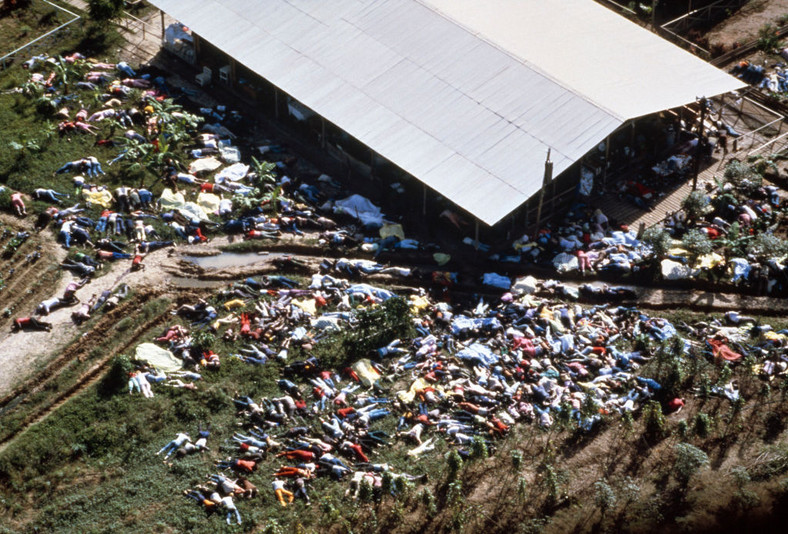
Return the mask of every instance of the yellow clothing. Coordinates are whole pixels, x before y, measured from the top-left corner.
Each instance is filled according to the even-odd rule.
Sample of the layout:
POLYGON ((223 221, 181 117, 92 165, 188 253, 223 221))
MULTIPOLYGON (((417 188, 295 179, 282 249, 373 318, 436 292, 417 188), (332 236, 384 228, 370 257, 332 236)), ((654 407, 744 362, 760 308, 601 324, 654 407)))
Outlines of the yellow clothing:
POLYGON ((285 495, 288 499, 288 503, 292 503, 294 499, 293 493, 287 490, 283 489, 276 489, 275 492, 277 498, 282 507, 288 506, 284 499, 285 495))
POLYGON ((410 296, 410 306, 412 313, 417 314, 422 311, 430 305, 430 301, 426 297, 420 296, 410 296))
POLYGON ((230 310, 237 308, 241 308, 245 306, 246 304, 244 300, 240 299, 234 299, 232 300, 227 302, 223 305, 225 309, 229 311, 230 310))

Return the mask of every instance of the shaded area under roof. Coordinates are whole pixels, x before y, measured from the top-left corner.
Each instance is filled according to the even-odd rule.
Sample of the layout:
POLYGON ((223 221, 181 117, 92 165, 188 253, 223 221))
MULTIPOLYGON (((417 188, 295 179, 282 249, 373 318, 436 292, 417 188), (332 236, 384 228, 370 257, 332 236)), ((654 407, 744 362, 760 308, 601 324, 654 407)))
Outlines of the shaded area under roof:
POLYGON ((495 224, 531 197, 541 186, 546 152, 550 147, 556 177, 627 120, 694 101, 701 94, 709 97, 741 88, 744 84, 590 0, 205 0, 151 0, 154 5, 173 16, 215 46, 487 224, 495 224))

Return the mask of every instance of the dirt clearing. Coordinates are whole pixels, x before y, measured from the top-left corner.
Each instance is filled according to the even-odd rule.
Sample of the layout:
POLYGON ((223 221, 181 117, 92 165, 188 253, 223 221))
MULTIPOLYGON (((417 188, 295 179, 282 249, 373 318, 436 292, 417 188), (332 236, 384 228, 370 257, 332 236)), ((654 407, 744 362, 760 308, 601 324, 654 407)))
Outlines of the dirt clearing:
POLYGON ((712 29, 706 36, 711 47, 722 46, 726 49, 732 48, 735 44, 742 45, 758 37, 758 32, 763 26, 770 24, 775 27, 781 26, 780 18, 788 13, 788 0, 752 0, 734 15, 712 29))

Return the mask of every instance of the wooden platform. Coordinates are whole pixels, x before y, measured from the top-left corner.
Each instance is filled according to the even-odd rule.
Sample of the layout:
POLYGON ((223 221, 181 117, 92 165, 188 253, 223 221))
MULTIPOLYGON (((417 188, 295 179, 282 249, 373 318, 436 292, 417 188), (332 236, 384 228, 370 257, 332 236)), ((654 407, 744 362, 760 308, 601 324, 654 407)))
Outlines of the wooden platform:
MULTIPOLYGON (((690 176, 686 181, 674 185, 667 190, 658 192, 658 194, 663 194, 653 205, 652 210, 646 211, 639 208, 631 202, 619 196, 618 192, 610 191, 595 202, 611 220, 636 228, 643 222, 647 228, 660 222, 665 218, 667 213, 671 213, 680 209, 682 201, 687 197, 692 190, 692 180, 690 176)), ((715 154, 698 176, 698 188, 700 189, 704 183, 714 181, 715 176, 721 176, 724 170, 726 161, 737 155, 731 153, 723 159, 721 154, 715 154)))

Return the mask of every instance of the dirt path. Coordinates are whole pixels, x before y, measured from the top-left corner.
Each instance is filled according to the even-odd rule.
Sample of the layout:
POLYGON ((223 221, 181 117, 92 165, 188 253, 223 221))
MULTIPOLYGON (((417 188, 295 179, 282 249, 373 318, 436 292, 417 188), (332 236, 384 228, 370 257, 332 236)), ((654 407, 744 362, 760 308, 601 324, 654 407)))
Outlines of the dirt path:
MULTIPOLYGON (((28 379, 35 370, 44 366, 55 357, 80 335, 80 330, 70 318, 76 306, 57 309, 44 319, 53 324, 52 332, 25 332, 11 333, 9 329, 0 330, 0 346, 2 350, 0 357, 0 396, 10 392, 13 387, 28 379)), ((126 261, 114 263, 106 274, 100 276, 78 291, 77 295, 83 302, 95 294, 100 295, 103 291, 112 289, 125 282, 134 291, 144 288, 161 287, 166 283, 166 273, 161 267, 162 262, 166 261, 171 249, 163 249, 150 254, 145 258, 146 270, 130 273, 130 262, 126 261)), ((38 303, 42 300, 57 295, 62 295, 66 287, 75 277, 67 271, 55 287, 44 288, 47 293, 37 292, 14 311, 14 316, 32 315, 38 303)), ((65 256, 65 251, 56 246, 51 246, 48 251, 56 257, 58 264, 65 256)), ((27 288, 23 287, 19 291, 23 291, 27 288)))
MULTIPOLYGON (((126 317, 163 290, 143 290, 109 313, 97 324, 74 344, 70 345, 62 355, 54 359, 44 370, 4 397, 0 398, 0 411, 7 406, 12 407, 15 401, 47 387, 47 384, 54 380, 70 361, 88 357, 93 348, 100 345, 102 340, 120 318, 126 317)), ((167 321, 169 317, 168 312, 153 317, 136 328, 127 341, 109 351, 84 372, 67 388, 53 397, 46 403, 39 405, 26 416, 15 433, 0 437, 0 452, 28 428, 44 419, 70 399, 98 381, 103 375, 106 367, 116 354, 127 352, 139 343, 145 333, 167 321)))
POLYGON ((770 24, 775 27, 779 26, 778 19, 782 16, 788 14, 788 0, 752 0, 749 4, 740 9, 738 13, 718 25, 706 35, 711 46, 724 45, 726 49, 730 49, 735 42, 740 45, 757 38, 759 29, 765 25, 770 24))

